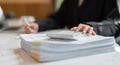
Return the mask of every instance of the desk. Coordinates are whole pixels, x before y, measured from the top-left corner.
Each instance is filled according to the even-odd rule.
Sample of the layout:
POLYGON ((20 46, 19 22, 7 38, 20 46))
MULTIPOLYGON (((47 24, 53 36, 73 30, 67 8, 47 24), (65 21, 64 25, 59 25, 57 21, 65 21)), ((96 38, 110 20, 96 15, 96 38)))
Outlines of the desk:
POLYGON ((19 32, 11 31, 7 31, 0 33, 0 42, 1 40, 0 45, 0 65, 120 65, 120 62, 117 61, 120 61, 120 54, 118 52, 120 52, 120 50, 119 46, 115 46, 117 47, 115 48, 117 52, 113 52, 100 54, 94 55, 83 57, 74 58, 65 60, 58 61, 52 62, 40 63, 33 59, 29 56, 21 49, 20 44, 20 39, 19 39, 16 37, 20 34, 19 32))
POLYGON ((25 53, 20 47, 20 39, 18 37, 20 33, 18 31, 12 30, 8 30, 10 31, 4 31, 0 33, 0 42, 1 40, 0 45, 0 65, 22 65, 27 64, 28 65, 28 62, 29 64, 32 60, 32 63, 36 62, 38 62, 34 60, 25 53))

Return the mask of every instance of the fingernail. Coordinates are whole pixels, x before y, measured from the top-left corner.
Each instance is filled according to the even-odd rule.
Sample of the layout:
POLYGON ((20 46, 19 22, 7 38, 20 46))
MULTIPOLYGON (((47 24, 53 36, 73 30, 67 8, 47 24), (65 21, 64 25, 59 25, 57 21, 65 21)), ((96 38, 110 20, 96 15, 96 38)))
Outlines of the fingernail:
POLYGON ((91 32, 86 35, 90 36, 92 35, 92 32, 91 32))
POLYGON ((79 29, 76 29, 76 32, 79 32, 79 29))
POLYGON ((83 34, 86 34, 86 31, 83 31, 83 34))

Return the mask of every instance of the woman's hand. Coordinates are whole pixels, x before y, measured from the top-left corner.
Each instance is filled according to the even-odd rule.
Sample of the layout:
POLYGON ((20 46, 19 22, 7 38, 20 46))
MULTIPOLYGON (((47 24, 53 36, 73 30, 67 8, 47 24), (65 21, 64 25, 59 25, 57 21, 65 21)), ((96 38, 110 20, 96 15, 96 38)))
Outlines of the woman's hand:
POLYGON ((95 30, 94 32, 93 27, 90 26, 85 24, 80 24, 76 27, 71 28, 71 30, 77 32, 75 31, 79 32, 77 31, 84 33, 82 34, 92 35, 96 35, 95 30))
POLYGON ((25 22, 24 25, 23 24, 25 31, 25 33, 29 34, 33 33, 37 33, 39 28, 38 24, 36 23, 30 23, 28 26, 25 22))

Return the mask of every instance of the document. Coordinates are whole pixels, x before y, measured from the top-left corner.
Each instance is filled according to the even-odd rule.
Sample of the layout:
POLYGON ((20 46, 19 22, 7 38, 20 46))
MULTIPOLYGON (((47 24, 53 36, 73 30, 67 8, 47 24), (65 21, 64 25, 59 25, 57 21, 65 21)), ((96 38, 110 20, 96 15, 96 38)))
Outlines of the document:
POLYGON ((71 38, 68 39, 67 37, 67 34, 63 34, 63 33, 68 32, 70 32, 70 33, 68 33, 68 37, 71 36, 72 38, 73 33, 71 35, 71 32, 72 31, 59 30, 60 33, 57 33, 54 31, 53 32, 51 31, 46 33, 32 34, 24 34, 20 35, 21 41, 21 47, 31 56, 37 60, 42 62, 49 61, 53 61, 67 59, 71 58, 80 57, 86 56, 99 54, 104 53, 113 52, 114 50, 114 46, 113 46, 115 42, 114 37, 106 37, 97 35, 95 36, 85 36, 80 33, 79 34, 77 33, 78 34, 77 39, 80 39, 78 40, 71 38), (62 38, 63 35, 64 36, 66 36, 66 38, 62 38), (61 37, 60 37, 56 35, 59 35, 60 34, 61 37), (52 34, 53 36, 49 36, 52 34), (56 38, 55 36, 57 36, 58 37, 56 38), (61 32, 62 32, 62 34, 61 36, 61 32), (54 37, 54 33, 55 35, 54 37))

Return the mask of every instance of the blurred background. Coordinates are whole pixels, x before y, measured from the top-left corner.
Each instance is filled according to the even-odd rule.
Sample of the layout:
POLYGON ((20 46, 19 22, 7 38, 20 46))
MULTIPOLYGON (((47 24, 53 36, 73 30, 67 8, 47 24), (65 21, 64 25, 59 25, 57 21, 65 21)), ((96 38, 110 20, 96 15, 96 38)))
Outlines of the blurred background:
POLYGON ((10 15, 16 17, 14 18, 18 18, 22 16, 35 16, 35 18, 43 19, 47 17, 48 15, 52 13, 54 9, 53 6, 53 0, 0 0, 0 6, 1 6, 3 10, 5 15, 9 14, 10 15))
POLYGON ((44 19, 49 15, 59 8, 60 4, 62 1, 63 0, 0 0, 0 5, 2 8, 4 12, 4 14, 12 17, 18 18, 22 16, 35 16, 36 19, 44 19))
MULTIPOLYGON (((8 15, 8 19, 11 15, 11 19, 13 17, 18 18, 22 16, 33 16, 37 19, 43 19, 47 18, 50 14, 58 10, 60 6, 60 5, 63 0, 0 0, 0 6, 1 6, 3 10, 5 15, 8 15)), ((118 0, 118 4, 120 7, 120 0, 118 0)))
MULTIPOLYGON (((3 11, 3 14, 6 16, 3 18, 10 19, 19 19, 23 17, 25 17, 31 20, 31 21, 34 21, 33 18, 36 19, 45 19, 50 15, 55 12, 58 11, 58 10, 60 6, 63 1, 64 0, 0 0, 0 5, 3 11), (31 19, 32 17, 32 20, 31 19)), ((12 20, 12 25, 11 25, 11 21, 10 24, 10 26, 13 26, 13 27, 15 26, 19 26, 23 23, 18 23, 18 22, 16 23, 17 20, 12 20), (13 25, 14 24, 19 24, 17 25, 13 25)), ((120 0, 117 0, 117 1, 119 8, 119 12, 120 10, 120 0)), ((1 25, 1 21, 3 17, 0 17, 0 23, 1 25)), ((9 23, 7 21, 7 26, 9 26, 9 23)))
POLYGON ((20 20, 22 18, 26 18, 32 21, 36 20, 37 19, 45 19, 50 15, 58 10, 63 0, 0 0, 0 10, 1 8, 0 12, 1 10, 0 15, 0 27, 15 28, 21 27, 22 23, 20 20))

